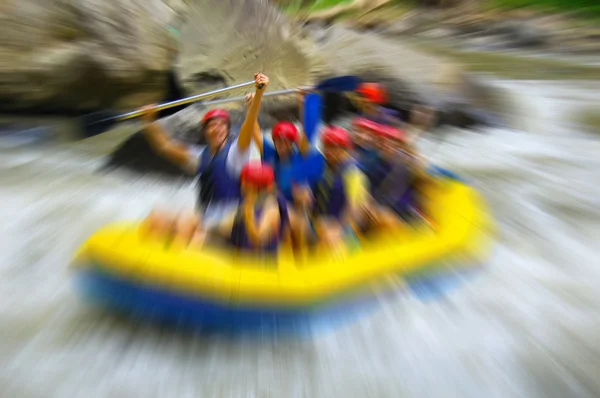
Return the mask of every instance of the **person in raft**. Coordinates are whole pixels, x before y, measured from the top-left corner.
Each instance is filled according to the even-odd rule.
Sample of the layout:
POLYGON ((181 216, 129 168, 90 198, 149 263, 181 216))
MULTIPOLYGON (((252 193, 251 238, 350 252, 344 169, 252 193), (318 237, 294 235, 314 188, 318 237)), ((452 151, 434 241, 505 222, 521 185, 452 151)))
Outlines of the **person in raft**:
POLYGON ((170 138, 155 121, 155 112, 148 111, 144 118, 145 124, 144 133, 151 146, 158 154, 174 163, 191 174, 198 174, 200 183, 198 199, 199 211, 174 217, 168 212, 154 210, 142 225, 142 232, 149 234, 159 234, 174 235, 174 240, 184 245, 188 244, 191 237, 200 224, 207 228, 219 223, 224 216, 237 209, 241 195, 239 178, 241 170, 250 159, 251 152, 250 148, 253 130, 257 120, 263 94, 269 82, 268 76, 258 73, 254 77, 256 86, 255 99, 249 107, 237 139, 230 139, 230 118, 228 112, 222 109, 214 109, 206 113, 201 122, 201 127, 208 144, 206 148, 200 151, 192 146, 187 146, 170 138))
POLYGON ((352 155, 361 171, 366 172, 371 168, 373 163, 377 160, 378 156, 377 145, 377 136, 375 133, 379 125, 363 117, 355 117, 352 122, 352 133, 354 149, 352 155))
POLYGON ((416 218, 422 218, 421 206, 422 198, 418 195, 431 179, 427 172, 425 163, 416 153, 403 130, 387 126, 383 126, 378 132, 380 147, 380 156, 368 176, 371 188, 370 193, 372 200, 367 210, 369 217, 370 227, 399 228, 416 218))
POLYGON ((221 222, 207 229, 197 229, 191 239, 191 245, 195 247, 201 247, 207 237, 213 237, 223 238, 231 245, 238 250, 253 251, 263 254, 276 254, 280 243, 289 232, 287 206, 285 199, 277 193, 274 169, 269 165, 258 161, 247 163, 243 168, 240 177, 242 201, 238 209, 223 218, 221 222))
POLYGON ((322 134, 323 153, 326 164, 321 180, 312 186, 312 191, 314 199, 310 216, 312 229, 318 242, 330 246, 334 246, 344 241, 348 238, 353 239, 355 235, 353 229, 360 211, 368 199, 368 181, 364 175, 358 168, 351 157, 350 152, 352 145, 350 133, 341 127, 333 126, 325 128, 322 134))
POLYGON ((360 84, 356 90, 355 94, 351 96, 352 101, 358 108, 360 116, 377 123, 399 127, 402 125, 402 118, 399 112, 383 106, 388 103, 388 93, 385 87, 378 83, 365 82, 360 84))
MULTIPOLYGON (((270 164, 274 171, 277 185, 285 199, 293 205, 288 206, 292 243, 297 247, 303 246, 305 242, 304 229, 300 226, 307 221, 304 215, 311 202, 311 197, 309 188, 311 184, 316 184, 321 178, 325 162, 322 154, 312 146, 304 131, 300 132, 294 124, 288 121, 279 121, 272 129, 272 143, 265 137, 257 123, 253 135, 254 142, 258 148, 263 162, 270 164)), ((306 92, 301 91, 298 96, 300 119, 303 120, 303 105, 306 92)), ((247 106, 252 103, 253 95, 249 94, 246 102, 247 106)))
MULTIPOLYGON (((311 146, 310 142, 304 131, 300 132, 296 126, 290 121, 280 121, 274 125, 271 132, 272 144, 263 134, 257 122, 253 132, 253 140, 259 151, 263 162, 270 164, 274 170, 277 184, 284 197, 290 202, 294 201, 293 187, 300 179, 309 183, 319 180, 324 166, 324 159, 320 152, 311 146)), ((300 111, 300 119, 303 120, 303 107, 305 91, 300 91, 298 95, 298 104, 300 111)), ((246 96, 246 106, 250 106, 254 97, 254 93, 246 96)))

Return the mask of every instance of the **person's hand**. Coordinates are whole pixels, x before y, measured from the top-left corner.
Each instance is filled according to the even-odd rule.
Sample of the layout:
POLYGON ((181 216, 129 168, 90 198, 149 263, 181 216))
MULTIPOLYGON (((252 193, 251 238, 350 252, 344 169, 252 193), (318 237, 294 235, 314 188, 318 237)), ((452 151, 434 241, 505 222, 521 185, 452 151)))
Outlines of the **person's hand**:
POLYGON ((313 201, 312 191, 307 187, 300 186, 294 185, 292 188, 292 194, 294 201, 294 203, 303 209, 308 209, 311 205, 313 201))
POLYGON ((333 247, 338 246, 342 242, 343 238, 343 231, 341 227, 335 223, 331 222, 327 222, 323 227, 321 231, 321 242, 325 245, 329 247, 333 247))
POLYGON ((254 98, 255 94, 254 93, 250 93, 246 95, 245 100, 245 104, 246 108, 249 108, 254 98))
POLYGON ((189 246, 195 248, 199 249, 203 247, 207 237, 207 231, 201 229, 197 229, 191 239, 189 246))
POLYGON ((307 95, 311 92, 311 90, 307 88, 299 88, 297 92, 297 100, 302 103, 307 95))
POLYGON ((254 76, 255 81, 255 85, 257 89, 257 90, 261 91, 265 90, 269 83, 269 78, 265 75, 261 73, 256 73, 254 76), (262 85, 262 88, 259 87, 262 85))
POLYGON ((152 104, 141 108, 142 111, 146 112, 140 117, 144 123, 149 124, 153 123, 156 119, 157 110, 156 109, 156 104, 152 104))

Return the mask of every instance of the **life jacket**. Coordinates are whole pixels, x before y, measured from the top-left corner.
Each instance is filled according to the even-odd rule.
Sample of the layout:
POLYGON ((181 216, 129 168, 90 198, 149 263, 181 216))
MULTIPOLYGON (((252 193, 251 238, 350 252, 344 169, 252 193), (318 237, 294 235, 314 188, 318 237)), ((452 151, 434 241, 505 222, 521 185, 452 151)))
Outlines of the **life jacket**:
POLYGON ((359 169, 367 176, 369 172, 378 158, 378 153, 375 149, 356 146, 355 153, 356 164, 359 169))
POLYGON ((369 166, 364 172, 369 182, 371 189, 371 193, 375 192, 392 170, 395 166, 393 164, 380 156, 378 156, 367 166, 369 166))
POLYGON ((311 151, 305 159, 298 149, 294 148, 288 161, 282 162, 274 147, 272 150, 264 151, 263 162, 267 163, 274 169, 277 187, 287 200, 293 202, 292 188, 294 183, 307 183, 310 185, 315 183, 320 179, 325 161, 322 154, 317 151, 311 151))
POLYGON ((315 201, 312 214, 313 218, 325 216, 340 219, 348 201, 347 194, 344 185, 344 175, 347 169, 354 165, 350 160, 342 164, 334 171, 328 164, 323 173, 321 180, 313 190, 315 201))
POLYGON ((230 174, 227 168, 227 157, 232 144, 228 142, 213 157, 207 147, 202 153, 200 157, 200 163, 198 171, 199 177, 199 193, 198 204, 201 209, 206 209, 209 203, 213 201, 216 202, 234 200, 239 200, 241 196, 239 178, 230 174))
POLYGON ((278 188, 288 201, 293 201, 292 192, 292 175, 296 164, 302 161, 302 157, 299 151, 295 148, 291 151, 290 158, 283 162, 274 148, 273 150, 265 151, 262 161, 268 164, 273 168, 275 175, 275 179, 278 188))
POLYGON ((415 199, 414 182, 414 177, 408 164, 403 161, 397 161, 393 163, 387 162, 381 158, 380 173, 370 180, 371 184, 371 194, 374 200, 383 205, 387 206, 397 214, 401 216, 406 214, 414 204, 415 199))
MULTIPOLYGON (((289 224, 289 218, 287 208, 287 203, 285 199, 282 195, 278 195, 277 199, 280 217, 280 225, 276 235, 272 239, 269 243, 261 247, 257 247, 252 244, 247 232, 242 208, 238 209, 234 222, 230 238, 230 242, 235 248, 243 250, 256 250, 262 253, 276 253, 285 230, 289 224)), ((264 209, 265 200, 264 199, 256 204, 255 211, 255 220, 260 220, 264 209)))

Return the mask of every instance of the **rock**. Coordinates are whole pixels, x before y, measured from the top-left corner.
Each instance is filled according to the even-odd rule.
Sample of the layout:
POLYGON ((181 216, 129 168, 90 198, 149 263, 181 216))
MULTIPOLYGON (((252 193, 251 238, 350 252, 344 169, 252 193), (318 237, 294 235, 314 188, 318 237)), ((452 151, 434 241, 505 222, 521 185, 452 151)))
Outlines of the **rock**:
POLYGON ((455 33, 453 29, 449 28, 435 28, 435 29, 428 31, 424 32, 419 36, 421 36, 428 39, 435 40, 443 40, 452 37, 455 33))
POLYGON ((478 36, 466 40, 462 43, 462 47, 478 51, 488 51, 501 50, 510 47, 510 43, 506 39, 504 36, 478 36))
POLYGON ((317 43, 320 43, 328 40, 330 31, 328 26, 322 22, 314 21, 308 23, 304 25, 304 32, 313 40, 317 43))
POLYGON ((433 82, 443 66, 438 58, 417 51, 410 47, 395 40, 391 40, 372 34, 361 34, 341 26, 333 26, 327 41, 316 46, 333 72, 338 75, 354 74, 360 76, 371 73, 375 73, 379 76, 386 76, 402 83, 407 90, 404 94, 422 97, 435 96, 433 82))
POLYGON ((527 48, 534 47, 542 47, 548 44, 551 36, 549 31, 530 23, 519 21, 509 20, 507 21, 499 22, 493 31, 498 34, 504 34, 510 42, 511 45, 515 47, 527 48))
MULTIPOLYGON (((312 38, 303 34, 301 26, 293 22, 266 0, 247 1, 243 0, 206 0, 195 2, 191 5, 188 18, 181 31, 182 42, 180 56, 176 66, 180 83, 189 94, 207 91, 215 88, 252 80, 255 72, 263 71, 270 77, 269 91, 314 84, 321 76, 330 74, 331 70, 319 55, 312 38)), ((264 108, 268 112, 280 107, 288 107, 295 102, 295 97, 265 99, 264 108)), ((224 98, 241 95, 248 89, 222 95, 224 98)))
POLYGON ((384 34, 390 36, 399 36, 422 33, 435 27, 438 22, 435 16, 429 13, 414 12, 406 14, 400 21, 389 24, 383 31, 384 34))
POLYGON ((173 62, 174 44, 166 26, 174 15, 173 11, 159 0, 115 0, 110 2, 99 0, 31 0, 26 2, 14 1, 0 13, 0 109, 10 111, 27 109, 72 110, 90 111, 99 108, 132 108, 160 99, 164 93, 168 73, 173 62))
POLYGON ((122 144, 107 158, 106 162, 102 168, 102 171, 111 171, 115 169, 124 169, 128 171, 143 175, 150 172, 158 176, 167 178, 171 181, 177 177, 182 184, 194 178, 185 173, 177 166, 165 159, 157 155, 152 149, 142 134, 136 133, 129 138, 122 144))

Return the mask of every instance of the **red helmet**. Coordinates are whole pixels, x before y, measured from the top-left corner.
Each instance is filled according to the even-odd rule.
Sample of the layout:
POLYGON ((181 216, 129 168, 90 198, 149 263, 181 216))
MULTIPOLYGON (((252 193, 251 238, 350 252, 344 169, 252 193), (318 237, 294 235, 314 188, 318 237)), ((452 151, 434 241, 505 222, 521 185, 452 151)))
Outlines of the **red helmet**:
POLYGON ((370 101, 378 104, 382 104, 386 103, 388 99, 387 90, 381 84, 377 83, 363 83, 358 86, 357 92, 370 101))
POLYGON ((299 135, 298 130, 294 124, 290 122, 286 121, 280 121, 273 127, 272 132, 272 139, 281 138, 293 142, 297 141, 299 135))
POLYGON ((227 110, 218 108, 209 111, 203 116, 202 120, 202 124, 206 124, 208 122, 212 119, 216 118, 220 118, 225 119, 229 124, 230 122, 230 116, 227 110))
POLYGON ((386 138, 399 141, 404 141, 405 137, 405 133, 403 130, 396 128, 388 126, 387 126, 382 130, 381 135, 385 138, 386 138))
POLYGON ((367 129, 376 134, 381 135, 388 127, 382 124, 377 123, 365 118, 356 118, 354 123, 355 126, 367 129))
POLYGON ((251 162, 245 165, 242 169, 240 178, 242 182, 246 182, 258 188, 266 188, 273 184, 274 180, 274 170, 270 165, 254 161, 256 162, 251 162))
POLYGON ((358 128, 373 129, 373 122, 365 118, 359 117, 355 118, 354 118, 352 122, 353 126, 358 128))
POLYGON ((345 148, 352 148, 352 142, 350 134, 345 129, 335 126, 327 127, 323 133, 322 138, 323 144, 331 146, 337 146, 345 148))

